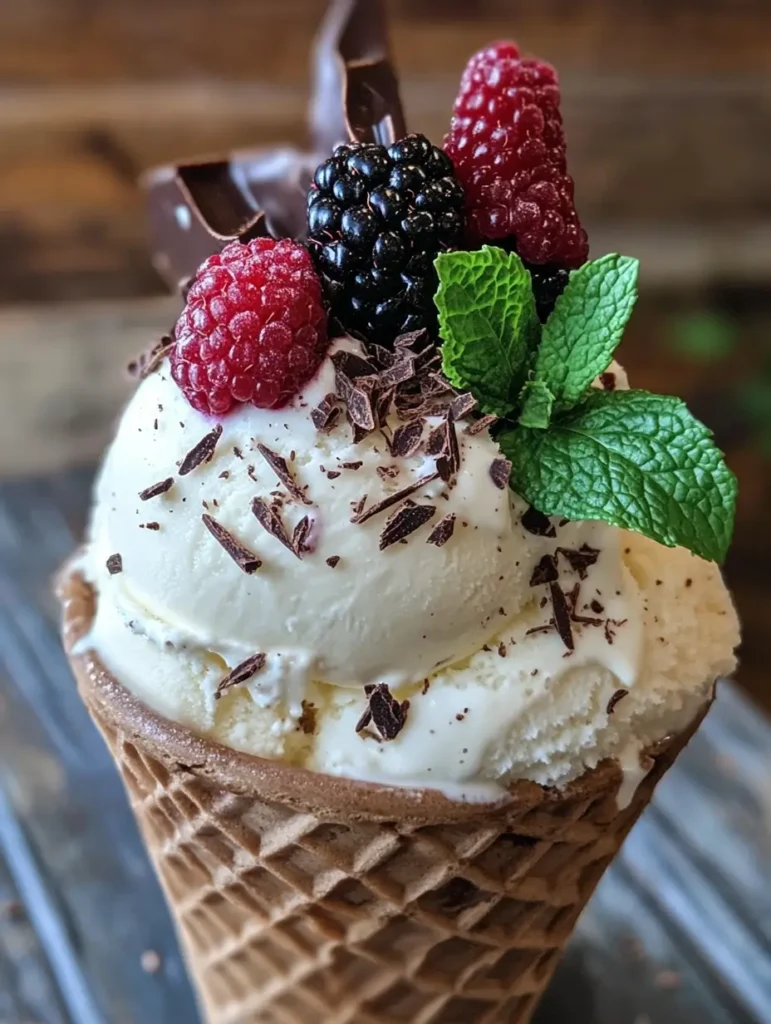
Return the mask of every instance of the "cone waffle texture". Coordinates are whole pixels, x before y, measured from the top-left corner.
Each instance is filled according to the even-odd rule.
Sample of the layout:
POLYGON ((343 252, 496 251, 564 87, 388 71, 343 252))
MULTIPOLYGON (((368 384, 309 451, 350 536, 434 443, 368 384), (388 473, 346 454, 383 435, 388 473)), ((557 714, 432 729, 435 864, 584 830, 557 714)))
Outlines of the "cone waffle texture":
MULTIPOLYGON (((92 653, 71 656, 81 694, 113 754, 172 909, 208 1024, 525 1024, 529 1021, 581 910, 659 781, 697 726, 650 751, 650 771, 627 808, 619 812, 615 798, 623 776, 615 763, 607 762, 558 792, 527 782, 515 783, 504 805, 461 804, 432 791, 395 789, 316 774, 245 755, 200 738, 152 713, 117 682, 92 653)), ((72 575, 61 584, 68 648, 86 631, 93 615, 94 593, 80 578, 72 575)))

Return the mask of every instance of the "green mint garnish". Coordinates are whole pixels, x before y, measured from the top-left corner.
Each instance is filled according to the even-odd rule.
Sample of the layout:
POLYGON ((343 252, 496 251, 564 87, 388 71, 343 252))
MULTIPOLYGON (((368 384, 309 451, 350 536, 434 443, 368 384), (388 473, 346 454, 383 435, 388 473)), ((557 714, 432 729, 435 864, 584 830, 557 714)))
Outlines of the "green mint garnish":
POLYGON ((512 484, 516 491, 541 512, 577 520, 602 520, 618 527, 635 530, 669 546, 681 545, 709 560, 721 561, 727 552, 732 531, 737 480, 725 464, 706 427, 694 419, 680 399, 636 390, 607 392, 595 391, 546 430, 514 428, 498 438, 505 455, 512 461, 512 484))
POLYGON ((595 378, 607 368, 620 341, 632 311, 637 295, 638 261, 629 257, 612 254, 586 264, 571 274, 568 284, 543 328, 542 337, 535 364, 534 379, 545 383, 553 394, 557 408, 569 408, 578 401, 595 378))
POLYGON ((443 370, 452 385, 473 392, 481 411, 502 417, 512 413, 516 406, 519 393, 527 378, 531 359, 537 347, 540 331, 529 272, 516 254, 509 254, 498 248, 487 246, 476 252, 454 252, 439 255, 435 262, 440 284, 435 299, 439 314, 440 332, 443 339, 443 370))
POLYGON ((435 260, 440 283, 436 298, 442 339, 444 372, 454 386, 472 391, 482 411, 502 418, 497 440, 512 463, 511 487, 542 513, 577 520, 598 520, 637 531, 667 546, 681 545, 710 561, 724 559, 732 534, 737 485, 708 429, 690 414, 682 400, 641 391, 599 391, 589 385, 606 369, 623 334, 636 298, 637 260, 612 254, 576 270, 543 328, 536 319, 531 277, 518 256, 487 246, 478 252, 444 253, 435 260))
POLYGON ((532 380, 525 384, 520 395, 521 405, 518 421, 522 426, 546 430, 550 422, 555 399, 550 389, 542 380, 532 380))

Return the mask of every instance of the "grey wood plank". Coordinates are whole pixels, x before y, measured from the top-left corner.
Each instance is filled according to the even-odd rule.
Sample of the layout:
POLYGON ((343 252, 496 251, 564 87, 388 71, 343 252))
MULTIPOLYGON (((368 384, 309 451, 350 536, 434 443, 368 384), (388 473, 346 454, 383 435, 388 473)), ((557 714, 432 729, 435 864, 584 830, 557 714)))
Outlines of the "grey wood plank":
MULTIPOLYGON (((57 565, 75 545, 84 525, 90 474, 84 471, 0 486, 0 789, 0 844, 37 936, 39 969, 57 981, 67 1016, 56 1017, 43 1007, 40 1024, 194 1024, 197 1018, 167 913, 109 757, 77 698, 59 643, 50 580, 57 565), (140 959, 146 948, 159 952, 163 968, 153 976, 142 971, 140 959)), ((769 936, 771 786, 768 763, 770 724, 731 688, 726 688, 704 728, 658 791, 655 805, 632 833, 622 855, 602 881, 537 1016, 536 1024, 767 1024, 771 1019, 769 936)), ((23 1017, 4 1020, 0 1009, 0 1024, 22 1024, 23 1017)))
POLYGON ((4 858, 0 854, 0 1024, 70 1024, 60 998, 43 949, 14 884, 4 858))

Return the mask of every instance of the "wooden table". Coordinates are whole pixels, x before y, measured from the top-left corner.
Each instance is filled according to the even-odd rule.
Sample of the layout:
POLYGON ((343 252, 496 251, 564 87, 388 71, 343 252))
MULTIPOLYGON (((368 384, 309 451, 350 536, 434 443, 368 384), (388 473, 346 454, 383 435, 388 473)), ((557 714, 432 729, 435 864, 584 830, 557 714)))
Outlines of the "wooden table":
MULTIPOLYGON (((116 772, 76 693, 57 637, 57 611, 50 584, 52 574, 81 536, 91 471, 72 471, 0 484, 0 1024, 195 1024, 198 1018, 162 896, 144 852, 116 772)), ((718 703, 684 756, 659 789, 655 800, 599 887, 537 1017, 537 1024, 771 1024, 771 724, 736 689, 724 684, 718 703)))

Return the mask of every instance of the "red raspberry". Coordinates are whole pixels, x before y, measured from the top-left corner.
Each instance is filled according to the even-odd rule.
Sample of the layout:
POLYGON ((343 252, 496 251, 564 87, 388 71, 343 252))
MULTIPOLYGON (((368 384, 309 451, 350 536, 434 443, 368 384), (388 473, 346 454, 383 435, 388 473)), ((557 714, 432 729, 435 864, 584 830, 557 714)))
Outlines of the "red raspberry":
POLYGON ((550 65, 534 59, 522 59, 514 43, 498 42, 472 57, 464 72, 445 149, 455 164, 457 174, 466 189, 469 229, 475 241, 514 238, 518 254, 526 261, 537 264, 550 263, 571 268, 580 266, 588 258, 588 240, 574 207, 574 186, 566 168, 566 148, 559 105, 560 97, 557 74, 550 65))
POLYGON ((247 243, 233 242, 203 263, 188 293, 186 305, 175 327, 175 344, 170 353, 172 376, 193 407, 204 413, 222 416, 237 403, 252 402, 256 407, 271 408, 282 406, 312 377, 321 362, 327 346, 327 321, 321 298, 321 285, 306 248, 292 241, 258 238, 247 243))

